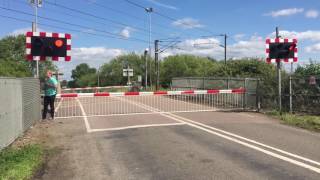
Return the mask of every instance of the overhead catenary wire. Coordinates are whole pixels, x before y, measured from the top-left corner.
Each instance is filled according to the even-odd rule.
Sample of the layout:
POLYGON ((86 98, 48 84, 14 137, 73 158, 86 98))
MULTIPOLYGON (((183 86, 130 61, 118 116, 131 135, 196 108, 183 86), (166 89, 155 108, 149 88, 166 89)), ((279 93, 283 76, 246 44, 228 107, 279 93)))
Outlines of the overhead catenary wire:
MULTIPOLYGON (((80 17, 74 14, 70 13, 69 13, 65 11, 60 10, 58 13, 56 9, 48 8, 48 6, 44 6, 46 7, 42 7, 40 8, 47 12, 49 11, 49 12, 61 15, 61 14, 76 18, 78 18, 80 17)), ((106 26, 110 26, 110 24, 108 24, 101 20, 100 21, 91 19, 86 16, 85 17, 81 17, 81 21, 82 20, 92 23, 106 26)), ((19 0, 14 0, 13 2, 25 5, 25 6, 29 6, 29 4, 27 2, 19 0)), ((135 31, 135 29, 134 28, 135 33, 143 35, 148 35, 144 32, 140 31, 135 31)), ((123 28, 123 26, 121 25, 113 25, 116 27, 123 28)))
MULTIPOLYGON (((144 6, 137 3, 133 2, 129 0, 123 0, 126 2, 132 5, 145 10, 148 8, 146 7, 144 7, 144 6)), ((186 36, 191 36, 191 35, 185 32, 182 33, 188 35, 186 36)), ((153 12, 156 12, 158 11, 155 11, 153 8, 153 12)), ((158 23, 153 23, 156 24, 158 23)), ((166 28, 165 26, 164 28, 166 28)), ((158 25, 159 27, 159 24, 158 25)))
POLYGON ((161 53, 168 49, 175 47, 177 44, 181 43, 181 41, 177 41, 175 42, 169 43, 169 44, 159 49, 159 53, 161 53))
MULTIPOLYGON (((58 26, 48 24, 44 23, 37 23, 40 25, 53 28, 61 29, 74 32, 77 32, 94 36, 107 38, 118 39, 128 41, 134 41, 136 40, 122 38, 120 37, 115 37, 110 35, 100 34, 95 33, 87 32, 80 30, 74 29, 58 26)), ((32 21, 27 20, 14 17, 10 16, 2 15, 0 13, 0 17, 8 19, 16 20, 16 21, 28 23, 32 23, 32 21)), ((140 43, 142 43, 141 41, 140 43)))
MULTIPOLYGON (((56 19, 40 16, 38 16, 39 18, 44 19, 51 21, 60 23, 64 24, 78 27, 87 29, 92 30, 99 32, 105 33, 112 36, 116 37, 120 37, 124 39, 126 39, 127 38, 123 38, 121 35, 107 31, 94 28, 77 24, 72 23, 56 19)), ((26 12, 13 9, 2 7, 0 5, 0 9, 17 13, 26 15, 33 16, 33 14, 31 13, 26 12)), ((148 41, 144 41, 146 40, 131 37, 130 39, 142 42, 146 42, 148 41)))
MULTIPOLYGON (((176 18, 174 18, 159 12, 155 10, 152 12, 157 15, 163 18, 170 20, 174 22, 178 21, 178 19, 176 18)), ((126 2, 130 4, 139 8, 141 8, 145 9, 146 8, 142 5, 132 1, 128 0, 123 0, 126 2)), ((200 31, 205 32, 211 34, 216 34, 209 30, 207 30, 201 27, 193 27, 196 29, 200 31)), ((193 26, 189 23, 183 22, 179 22, 182 24, 186 26, 192 27, 190 26, 193 26)))
MULTIPOLYGON (((112 11, 117 13, 120 14, 124 15, 133 19, 138 20, 145 23, 146 21, 146 19, 142 18, 132 14, 130 14, 124 11, 118 10, 119 9, 112 8, 103 4, 95 2, 90 2, 90 4, 92 4, 97 7, 112 11)), ((167 26, 166 26, 162 24, 155 22, 153 22, 153 25, 157 25, 156 26, 161 28, 162 29, 166 29, 166 30, 171 27, 167 26)), ((157 32, 152 31, 153 34, 157 34, 159 35, 166 36, 165 34, 157 32)), ((91 0, 82 0, 88 2, 91 0)))
MULTIPOLYGON (((122 27, 130 27, 138 31, 149 32, 147 29, 140 27, 128 24, 111 19, 95 15, 87 12, 72 8, 56 3, 51 2, 47 0, 45 0, 46 4, 48 4, 52 6, 54 6, 68 10, 80 14, 91 17, 102 20, 107 21, 113 24, 120 25, 122 27)), ((157 32, 153 32, 153 33, 158 34, 157 32)))

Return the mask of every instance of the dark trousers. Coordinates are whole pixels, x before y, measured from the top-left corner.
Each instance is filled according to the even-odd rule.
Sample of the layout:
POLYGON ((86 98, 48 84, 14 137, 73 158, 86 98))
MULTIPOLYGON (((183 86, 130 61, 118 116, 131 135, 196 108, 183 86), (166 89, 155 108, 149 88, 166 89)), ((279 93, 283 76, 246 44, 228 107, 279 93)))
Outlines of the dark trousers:
POLYGON ((54 95, 52 96, 45 96, 44 99, 44 106, 43 110, 42 119, 46 119, 47 114, 48 110, 48 106, 50 105, 50 114, 53 119, 54 117, 54 106, 55 98, 56 96, 54 95))

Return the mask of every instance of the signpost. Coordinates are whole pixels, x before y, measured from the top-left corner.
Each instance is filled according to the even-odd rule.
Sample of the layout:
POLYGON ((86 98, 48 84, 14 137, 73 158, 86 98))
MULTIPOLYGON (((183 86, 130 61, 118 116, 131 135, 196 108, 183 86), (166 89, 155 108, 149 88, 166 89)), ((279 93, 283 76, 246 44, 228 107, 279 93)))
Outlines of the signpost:
POLYGON ((128 77, 127 85, 130 86, 131 84, 130 77, 133 77, 133 69, 131 69, 130 70, 129 65, 127 69, 123 69, 123 75, 124 77, 128 77))

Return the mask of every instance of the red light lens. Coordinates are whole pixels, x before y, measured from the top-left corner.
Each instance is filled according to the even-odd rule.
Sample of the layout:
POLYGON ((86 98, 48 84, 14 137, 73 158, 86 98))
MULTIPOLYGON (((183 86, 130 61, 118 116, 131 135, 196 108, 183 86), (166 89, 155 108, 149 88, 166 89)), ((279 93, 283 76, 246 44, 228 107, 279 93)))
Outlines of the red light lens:
POLYGON ((60 40, 56 40, 55 42, 55 46, 60 48, 61 47, 62 47, 64 43, 63 42, 63 41, 59 39, 60 40))

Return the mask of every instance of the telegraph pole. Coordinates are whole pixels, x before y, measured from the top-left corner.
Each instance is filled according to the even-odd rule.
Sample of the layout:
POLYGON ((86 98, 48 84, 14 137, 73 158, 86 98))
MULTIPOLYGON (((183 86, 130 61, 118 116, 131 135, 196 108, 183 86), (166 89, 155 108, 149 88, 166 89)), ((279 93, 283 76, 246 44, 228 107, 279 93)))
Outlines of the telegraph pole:
MULTIPOLYGON (((35 11, 35 22, 32 23, 32 32, 37 32, 38 16, 38 8, 41 7, 43 2, 41 1, 43 0, 30 0, 30 4, 34 7, 35 11)), ((36 64, 36 77, 39 78, 39 62, 37 59, 36 64)))
MULTIPOLYGON (((152 49, 151 47, 152 41, 152 16, 153 8, 151 7, 147 8, 145 8, 145 10, 148 14, 149 18, 149 56, 151 60, 152 49)), ((149 72, 150 70, 149 74, 150 86, 152 86, 152 82, 151 67, 151 62, 149 65, 149 72)))
MULTIPOLYGON (((282 105, 281 94, 282 96, 281 89, 281 64, 280 60, 278 61, 277 62, 277 68, 278 84, 278 97, 279 111, 281 115, 282 112, 282 105)), ((276 27, 276 38, 280 38, 279 33, 278 27, 276 27)))
POLYGON ((145 65, 145 89, 147 89, 148 83, 148 72, 147 68, 148 64, 148 58, 147 57, 148 53, 148 49, 145 49, 144 53, 145 65))
POLYGON ((159 40, 155 40, 155 64, 156 80, 156 90, 159 90, 159 59, 158 61, 159 50, 158 48, 159 40))
POLYGON ((227 34, 224 34, 224 54, 225 66, 227 62, 227 34))

